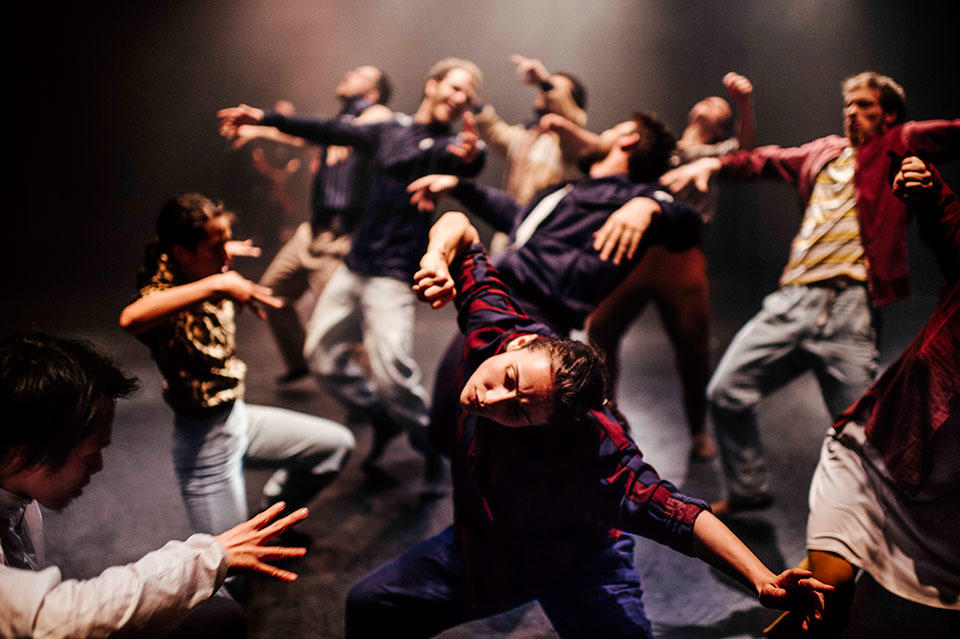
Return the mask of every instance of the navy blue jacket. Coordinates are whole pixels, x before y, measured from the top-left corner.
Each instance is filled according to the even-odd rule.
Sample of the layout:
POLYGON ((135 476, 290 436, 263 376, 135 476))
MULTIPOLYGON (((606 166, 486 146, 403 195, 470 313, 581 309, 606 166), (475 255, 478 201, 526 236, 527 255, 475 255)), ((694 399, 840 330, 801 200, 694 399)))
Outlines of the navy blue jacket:
MULTIPOLYGON (((658 185, 632 183, 625 173, 612 176, 579 180, 521 248, 510 248, 495 259, 495 264, 512 295, 532 313, 559 331, 582 327, 586 318, 599 303, 626 275, 634 262, 617 264, 600 260, 599 253, 593 249, 594 234, 601 228, 611 213, 635 197, 647 197, 659 201, 663 214, 655 216, 644 236, 634 260, 638 260, 649 245, 662 245, 673 251, 682 251, 697 245, 701 238, 702 220, 695 210, 675 200, 658 185)), ((502 190, 462 181, 451 193, 474 213, 514 240, 517 228, 541 199, 565 185, 555 185, 541 191, 525 206, 520 205, 502 190)))
POLYGON ((447 125, 437 124, 426 125, 414 123, 408 116, 382 122, 360 125, 338 119, 322 119, 270 114, 262 120, 264 125, 273 126, 284 132, 321 144, 335 144, 353 147, 355 151, 369 154, 371 174, 361 216, 353 233, 351 249, 345 260, 351 271, 364 276, 386 276, 410 283, 427 245, 427 233, 432 222, 431 216, 418 211, 416 206, 409 205, 408 183, 431 172, 473 177, 482 170, 485 154, 483 148, 473 162, 467 163, 445 150, 448 145, 456 142, 456 137, 447 125))

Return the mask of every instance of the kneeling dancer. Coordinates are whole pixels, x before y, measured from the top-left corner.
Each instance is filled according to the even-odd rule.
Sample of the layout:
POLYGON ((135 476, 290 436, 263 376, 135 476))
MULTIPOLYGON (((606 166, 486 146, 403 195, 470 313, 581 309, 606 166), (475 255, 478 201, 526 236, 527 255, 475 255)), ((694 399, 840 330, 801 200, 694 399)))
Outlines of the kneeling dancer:
POLYGON ((495 614, 537 598, 561 637, 652 637, 651 625, 644 612, 638 573, 633 566, 633 539, 619 529, 636 532, 708 561, 754 590, 764 605, 804 610, 812 618, 819 617, 826 585, 809 578, 809 571, 794 569, 775 576, 699 500, 681 494, 644 462, 624 423, 604 405, 603 365, 590 346, 557 338, 549 328, 530 319, 514 302, 487 259, 476 232, 463 214, 447 213, 431 229, 429 246, 415 277, 418 296, 436 308, 454 299, 466 344, 460 372, 460 406, 456 422, 433 425, 434 443, 452 458, 455 524, 364 578, 349 593, 346 606, 346 637, 400 636, 427 637, 464 622, 495 614))

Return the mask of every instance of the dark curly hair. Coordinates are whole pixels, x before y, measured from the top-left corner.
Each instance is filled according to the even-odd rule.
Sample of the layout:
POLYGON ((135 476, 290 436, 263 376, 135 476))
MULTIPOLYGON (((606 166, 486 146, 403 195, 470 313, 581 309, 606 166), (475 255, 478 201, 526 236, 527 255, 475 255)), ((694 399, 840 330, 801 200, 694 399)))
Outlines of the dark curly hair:
POLYGON ((554 404, 550 415, 556 417, 560 416, 576 418, 588 411, 601 409, 605 401, 607 386, 607 372, 605 363, 601 354, 591 346, 578 341, 554 337, 543 337, 528 344, 525 348, 547 354, 552 363, 554 382, 554 404))
POLYGON ((656 182, 661 175, 669 168, 669 162, 676 146, 675 138, 664 123, 657 118, 655 114, 648 112, 634 112, 633 119, 637 127, 636 133, 641 137, 631 150, 628 170, 631 180, 638 183, 645 183, 656 182))
POLYGON ((20 454, 16 468, 4 468, 4 472, 11 473, 45 464, 54 469, 62 467, 72 450, 90 434, 96 410, 103 400, 114 401, 135 391, 138 386, 137 378, 127 375, 109 358, 88 342, 36 333, 10 335, 0 341, 0 413, 3 417, 0 427, 0 468, 7 466, 13 456, 20 454))

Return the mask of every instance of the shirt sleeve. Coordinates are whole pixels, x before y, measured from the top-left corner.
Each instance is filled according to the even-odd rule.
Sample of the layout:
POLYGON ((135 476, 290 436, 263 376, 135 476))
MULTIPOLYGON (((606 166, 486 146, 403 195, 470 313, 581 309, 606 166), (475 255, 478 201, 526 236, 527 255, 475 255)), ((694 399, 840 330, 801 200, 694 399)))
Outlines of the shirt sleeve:
MULTIPOLYGON (((458 314, 458 323, 467 340, 466 345, 468 352, 486 351, 486 347, 502 344, 505 337, 517 334, 529 334, 554 335, 550 329, 532 319, 513 301, 495 269, 490 264, 482 244, 474 243, 461 254, 451 267, 456 279, 456 292, 455 303, 458 314)), ((484 352, 486 358, 493 352, 484 352)))
POLYGON ((467 181, 462 181, 451 191, 451 195, 457 199, 472 212, 499 231, 509 233, 513 228, 523 208, 515 200, 504 191, 496 188, 467 181))
POLYGON ((926 160, 941 162, 955 160, 960 156, 960 119, 951 121, 945 120, 915 121, 905 123, 898 131, 899 140, 893 142, 890 147, 902 155, 911 154, 917 154, 926 160))
POLYGON ((182 542, 172 541, 131 564, 109 568, 94 579, 62 581, 60 571, 53 567, 36 573, 0 565, 0 636, 42 637, 46 639, 77 637, 108 637, 120 631, 132 636, 144 633, 161 635, 175 627, 189 611, 209 598, 223 582, 227 571, 226 553, 211 535, 197 534, 182 542))
POLYGON ((301 116, 284 116, 274 113, 267 113, 262 121, 262 125, 275 127, 283 132, 318 144, 351 146, 364 151, 372 151, 377 146, 381 130, 384 122, 363 124, 341 118, 317 118, 301 116))
POLYGON ((641 195, 653 199, 660 205, 661 213, 653 219, 644 239, 649 243, 661 245, 673 252, 682 252, 700 244, 702 239, 703 219, 699 212, 686 203, 676 199, 664 190, 656 189, 651 189, 641 195))
POLYGON ((930 170, 933 175, 932 195, 915 204, 910 204, 910 210, 916 217, 920 236, 930 248, 941 270, 948 282, 952 282, 960 278, 960 204, 956 195, 944 182, 938 171, 931 165, 930 170))
POLYGON ((521 125, 509 125, 497 114, 493 106, 488 104, 477 114, 476 121, 478 132, 483 139, 502 155, 506 155, 510 145, 516 142, 518 138, 522 136, 525 130, 521 125))
POLYGON ((698 515, 709 508, 705 501, 682 494, 672 483, 661 478, 653 467, 644 460, 639 450, 626 433, 623 425, 608 411, 591 411, 589 418, 596 420, 601 437, 600 458, 603 474, 600 491, 600 515, 605 522, 617 528, 649 538, 688 555, 693 555, 693 525, 698 515))
POLYGON ((764 178, 780 180, 792 185, 796 185, 804 160, 818 140, 799 147, 786 148, 773 145, 762 146, 751 150, 743 150, 721 156, 721 167, 720 176, 726 179, 734 179, 745 180, 757 178, 764 178))

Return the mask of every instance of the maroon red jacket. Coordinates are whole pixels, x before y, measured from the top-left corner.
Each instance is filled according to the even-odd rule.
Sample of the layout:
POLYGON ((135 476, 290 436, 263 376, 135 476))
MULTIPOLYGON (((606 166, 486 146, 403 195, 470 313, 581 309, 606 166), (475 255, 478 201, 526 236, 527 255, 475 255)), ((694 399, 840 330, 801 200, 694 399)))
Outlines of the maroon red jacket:
POLYGON ((960 476, 960 202, 934 171, 936 196, 911 208, 916 215, 921 236, 930 246, 947 279, 947 285, 929 320, 903 354, 884 373, 858 402, 838 417, 834 425, 838 430, 853 419, 864 424, 867 438, 880 453, 896 486, 908 495, 914 495, 926 488, 934 468, 935 457, 948 468, 938 468, 938 480, 955 490, 960 476))
MULTIPOLYGON (((892 154, 899 158, 906 155, 918 155, 931 161, 955 159, 960 153, 960 120, 935 120, 904 123, 866 141, 858 150, 856 156, 855 189, 861 238, 868 261, 868 282, 873 304, 878 307, 909 296, 906 226, 909 220, 906 206, 893 195, 888 185, 892 154)), ((851 142, 845 137, 831 135, 797 147, 785 148, 772 145, 721 156, 721 178, 746 179, 761 177, 778 179, 796 186, 802 208, 806 209, 817 175, 826 164, 838 156, 851 142)))

